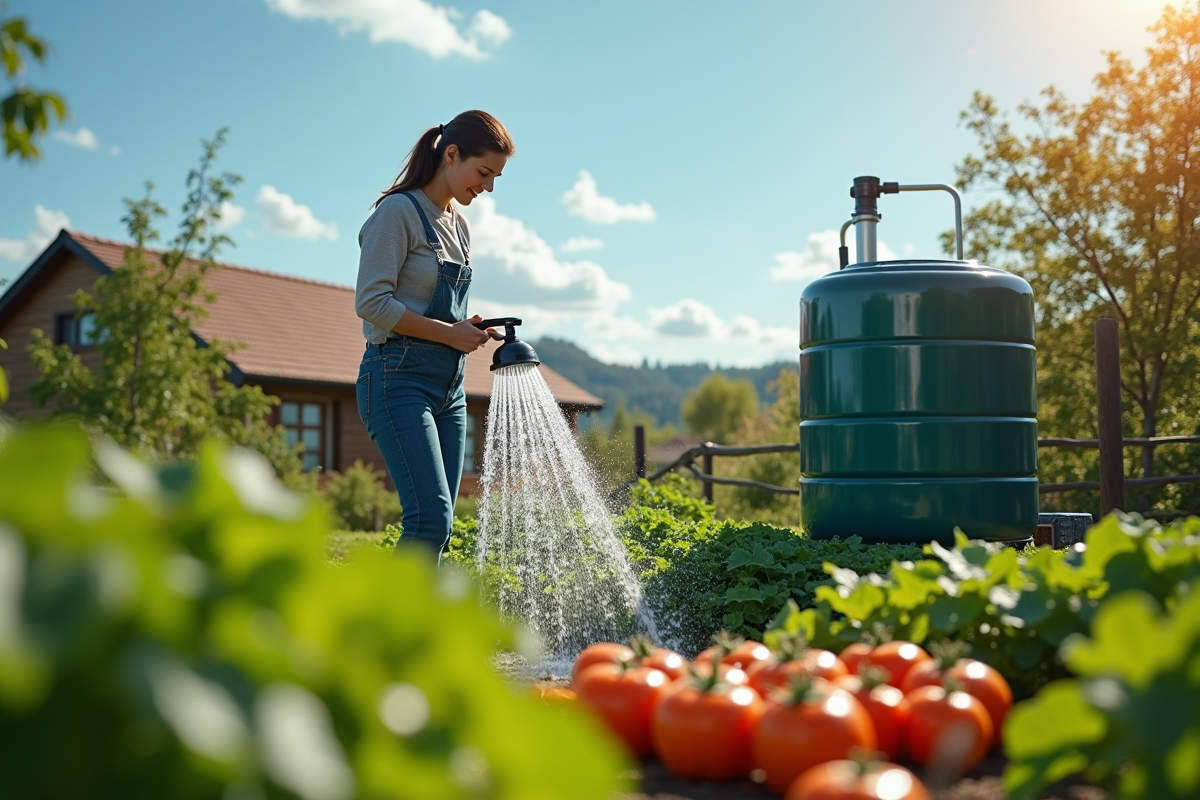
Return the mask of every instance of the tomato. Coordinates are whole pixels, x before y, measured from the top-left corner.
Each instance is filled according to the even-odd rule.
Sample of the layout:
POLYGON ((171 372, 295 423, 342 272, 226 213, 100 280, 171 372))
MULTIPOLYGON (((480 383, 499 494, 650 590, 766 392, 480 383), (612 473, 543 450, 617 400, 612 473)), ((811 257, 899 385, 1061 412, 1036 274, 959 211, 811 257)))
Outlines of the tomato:
POLYGON ((660 670, 671 680, 676 680, 687 674, 687 660, 677 652, 664 648, 654 648, 650 654, 639 659, 641 665, 660 670))
POLYGON ((941 686, 919 687, 906 696, 910 709, 910 721, 908 731, 908 753, 917 764, 960 774, 967 773, 981 761, 990 748, 993 736, 992 724, 986 708, 981 701, 965 692, 957 691, 948 692, 941 686))
POLYGON ((630 648, 621 644, 606 642, 601 642, 590 645, 581 652, 574 663, 572 674, 572 685, 580 673, 589 666, 599 663, 611 663, 615 664, 625 660, 631 660, 635 658, 635 652, 630 648))
POLYGON ((690 677, 671 683, 661 697, 653 714, 652 739, 659 759, 670 772, 681 779, 727 781, 746 775, 751 768, 750 738, 768 706, 754 690, 744 685, 733 685, 710 678, 702 682, 690 677))
POLYGON ((847 669, 834 653, 829 651, 813 648, 806 648, 797 660, 781 661, 774 657, 763 661, 754 662, 746 668, 748 683, 765 697, 774 688, 786 688, 793 677, 807 676, 832 681, 847 676, 847 669))
POLYGON ((924 662, 912 669, 907 677, 903 688, 906 694, 922 686, 940 686, 948 679, 953 682, 953 686, 979 699, 987 710, 993 726, 992 747, 1000 745, 1002 726, 1013 703, 1011 687, 1000 673, 985 663, 972 659, 962 658, 944 672, 933 662, 924 662))
POLYGON ((624 662, 620 664, 595 664, 583 670, 576 678, 576 690, 580 702, 597 714, 612 732, 626 744, 636 757, 645 757, 652 754, 651 721, 654 709, 663 692, 670 684, 668 677, 658 670, 624 662))
POLYGON ((835 685, 846 690, 861 704, 871 717, 876 734, 878 750, 895 759, 902 755, 910 717, 910 708, 903 692, 892 686, 871 681, 859 676, 847 676, 836 681, 835 685))
POLYGON ((710 662, 715 654, 722 662, 734 666, 739 666, 744 669, 754 662, 770 658, 771 654, 770 649, 761 643, 751 640, 743 640, 727 637, 718 637, 717 643, 703 651, 696 657, 695 662, 710 662))
POLYGON ((871 752, 876 747, 876 736, 869 714, 850 694, 823 681, 813 681, 808 688, 798 687, 794 695, 781 702, 769 704, 752 737, 752 749, 755 766, 764 770, 768 787, 777 794, 782 794, 802 772, 818 764, 847 757, 857 747, 871 752))
POLYGON ((881 644, 875 647, 861 659, 860 664, 879 667, 887 671, 889 675, 887 682, 892 686, 901 687, 908 672, 918 663, 932 660, 931 656, 917 644, 903 641, 894 641, 881 644))
MULTIPOLYGON (((748 673, 740 667, 737 667, 717 661, 717 673, 721 681, 735 685, 748 685, 748 673)), ((713 666, 712 662, 696 661, 691 664, 691 670, 700 680, 711 678, 713 666)))
POLYGON ((893 763, 879 762, 864 765, 848 760, 839 760, 825 763, 811 768, 802 774, 787 790, 784 800, 929 800, 930 796, 925 786, 908 770, 893 763))
POLYGON ((857 674, 861 660, 872 651, 872 646, 864 642, 857 642, 849 645, 841 651, 838 657, 845 665, 850 675, 857 674))
POLYGON ((574 702, 577 698, 577 693, 571 689, 554 683, 539 681, 533 685, 532 690, 533 694, 548 703, 561 702, 574 702))

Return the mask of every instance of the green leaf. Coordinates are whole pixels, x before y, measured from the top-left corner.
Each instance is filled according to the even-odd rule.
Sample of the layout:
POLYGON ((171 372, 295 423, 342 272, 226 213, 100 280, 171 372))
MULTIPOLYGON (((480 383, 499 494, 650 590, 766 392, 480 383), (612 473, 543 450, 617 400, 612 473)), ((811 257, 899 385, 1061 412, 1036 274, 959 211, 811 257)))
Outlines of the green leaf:
POLYGON ((0 370, 0 405, 8 401, 9 394, 9 386, 6 374, 2 367, 0 370))
POLYGON ((1157 672, 1181 660, 1183 648, 1189 643, 1172 636, 1169 624, 1164 624, 1159 616, 1157 604, 1148 596, 1139 592, 1128 592, 1106 600, 1093 618, 1092 639, 1073 637, 1063 644, 1063 657, 1068 667, 1081 677, 1116 676, 1135 690, 1145 688, 1157 672))
POLYGON ((1116 554, 1135 551, 1138 546, 1137 540, 1126 531, 1116 516, 1110 514, 1088 531, 1085 538, 1086 548, 1083 558, 1083 568, 1093 575, 1098 577, 1103 575, 1109 560, 1116 554))
POLYGON ((728 602, 751 602, 761 604, 764 600, 762 590, 745 584, 738 584, 728 589, 725 594, 725 600, 728 602))
POLYGON ((1060 681, 1047 685, 1034 699, 1015 705, 1005 723, 1003 731, 1004 750, 1010 761, 1004 775, 1004 785, 1007 795, 1014 800, 1023 800, 1036 796, 1041 788, 1082 770, 1089 765, 1089 748, 1102 741, 1107 731, 1107 724, 1104 716, 1084 700, 1079 681, 1060 681))
POLYGON ((737 550, 731 555, 726 563, 730 570, 745 566, 754 566, 767 568, 775 566, 775 559, 761 544, 757 544, 752 552, 744 549, 737 550))
POLYGON ((984 611, 986 604, 985 598, 977 594, 969 594, 956 597, 944 596, 937 598, 928 609, 929 626, 939 633, 950 635, 975 625, 977 617, 984 611))

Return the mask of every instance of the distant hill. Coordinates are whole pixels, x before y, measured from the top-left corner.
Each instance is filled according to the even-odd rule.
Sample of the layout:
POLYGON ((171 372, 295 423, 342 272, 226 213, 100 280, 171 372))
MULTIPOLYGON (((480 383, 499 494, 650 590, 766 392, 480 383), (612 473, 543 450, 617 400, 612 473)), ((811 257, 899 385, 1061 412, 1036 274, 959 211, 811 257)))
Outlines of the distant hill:
POLYGON ((755 385, 761 403, 770 403, 774 398, 768 394, 767 385, 784 369, 797 370, 797 363, 784 361, 753 368, 713 368, 705 364, 655 366, 645 362, 640 366, 607 364, 596 359, 573 343, 553 338, 543 338, 531 343, 541 359, 552 369, 605 401, 605 408, 599 418, 606 423, 621 403, 631 412, 642 411, 652 416, 660 426, 669 423, 682 428, 681 407, 688 395, 713 373, 719 372, 732 380, 749 380, 755 385))

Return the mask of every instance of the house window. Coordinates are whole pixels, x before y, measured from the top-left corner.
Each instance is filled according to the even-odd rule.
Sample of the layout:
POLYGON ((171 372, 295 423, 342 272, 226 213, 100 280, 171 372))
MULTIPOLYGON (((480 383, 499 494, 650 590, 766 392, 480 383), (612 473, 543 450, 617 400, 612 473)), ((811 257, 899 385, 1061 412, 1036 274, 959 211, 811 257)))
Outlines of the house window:
POLYGON ((94 312, 88 311, 83 313, 64 312, 56 315, 55 336, 56 343, 76 347, 94 346, 108 340, 105 332, 97 329, 94 312))
POLYGON ((304 450, 301 456, 304 471, 309 471, 324 467, 326 463, 325 445, 326 441, 325 429, 326 413, 325 404, 320 402, 289 401, 285 400, 280 404, 280 423, 284 429, 287 444, 292 447, 299 443, 304 445, 304 450))
POLYGON ((477 442, 477 432, 478 428, 476 415, 467 411, 465 421, 465 442, 463 462, 463 469, 465 473, 478 473, 476 462, 477 442))

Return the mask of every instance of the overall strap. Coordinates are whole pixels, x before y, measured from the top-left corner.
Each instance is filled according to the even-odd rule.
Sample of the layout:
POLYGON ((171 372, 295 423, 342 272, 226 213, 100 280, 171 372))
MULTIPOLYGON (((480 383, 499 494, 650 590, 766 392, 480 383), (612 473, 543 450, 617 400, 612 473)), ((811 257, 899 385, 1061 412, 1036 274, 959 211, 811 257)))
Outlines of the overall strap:
POLYGON ((428 243, 433 252, 440 267, 445 260, 443 248, 439 238, 429 221, 420 203, 411 193, 407 191, 400 193, 409 198, 414 205, 419 216, 426 235, 428 243))
POLYGON ((458 236, 464 257, 465 265, 469 265, 469 251, 470 247, 468 239, 464 236, 462 223, 458 212, 454 209, 455 227, 455 231, 458 236))

